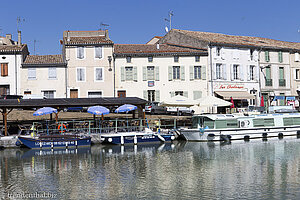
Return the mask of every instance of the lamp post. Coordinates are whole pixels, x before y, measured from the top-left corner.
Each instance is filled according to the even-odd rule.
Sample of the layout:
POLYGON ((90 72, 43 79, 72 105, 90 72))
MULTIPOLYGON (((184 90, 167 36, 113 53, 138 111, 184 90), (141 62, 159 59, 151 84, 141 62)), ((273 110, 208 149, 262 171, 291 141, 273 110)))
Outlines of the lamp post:
POLYGON ((112 71, 111 64, 112 60, 112 56, 108 56, 109 67, 108 71, 112 71))

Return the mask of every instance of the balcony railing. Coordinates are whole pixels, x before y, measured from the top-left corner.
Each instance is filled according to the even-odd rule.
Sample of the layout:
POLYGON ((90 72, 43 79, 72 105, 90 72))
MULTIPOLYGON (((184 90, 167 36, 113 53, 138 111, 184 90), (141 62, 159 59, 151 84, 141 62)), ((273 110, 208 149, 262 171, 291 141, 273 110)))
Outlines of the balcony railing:
POLYGON ((272 86, 272 79, 265 79, 265 86, 272 86))
POLYGON ((279 79, 279 86, 286 86, 286 80, 284 79, 279 79))

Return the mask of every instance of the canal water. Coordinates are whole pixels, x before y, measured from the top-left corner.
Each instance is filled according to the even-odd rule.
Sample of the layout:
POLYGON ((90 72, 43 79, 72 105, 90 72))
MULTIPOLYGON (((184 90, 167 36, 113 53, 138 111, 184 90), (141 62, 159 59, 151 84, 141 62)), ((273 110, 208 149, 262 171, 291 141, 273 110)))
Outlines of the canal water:
POLYGON ((265 141, 261 140, 234 142, 230 144, 214 143, 182 142, 175 142, 171 144, 126 146, 93 146, 88 149, 47 151, 14 149, 0 151, 0 195, 2 199, 16 199, 20 197, 35 199, 35 197, 49 197, 55 199, 300 199, 300 139, 294 138, 274 139, 265 141))

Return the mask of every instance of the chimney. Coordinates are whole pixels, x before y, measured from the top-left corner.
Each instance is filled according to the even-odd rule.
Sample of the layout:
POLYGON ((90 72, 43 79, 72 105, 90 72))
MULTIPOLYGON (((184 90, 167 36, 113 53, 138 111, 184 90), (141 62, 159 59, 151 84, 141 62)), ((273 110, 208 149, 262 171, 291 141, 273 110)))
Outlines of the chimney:
POLYGON ((159 51, 160 46, 159 42, 156 46, 156 47, 159 51))
POLYGON ((12 34, 6 34, 6 39, 7 39, 11 40, 12 38, 12 34))
POLYGON ((109 37, 108 30, 105 30, 105 38, 108 39, 109 39, 109 37))
POLYGON ((21 45, 21 31, 18 31, 18 45, 21 45))

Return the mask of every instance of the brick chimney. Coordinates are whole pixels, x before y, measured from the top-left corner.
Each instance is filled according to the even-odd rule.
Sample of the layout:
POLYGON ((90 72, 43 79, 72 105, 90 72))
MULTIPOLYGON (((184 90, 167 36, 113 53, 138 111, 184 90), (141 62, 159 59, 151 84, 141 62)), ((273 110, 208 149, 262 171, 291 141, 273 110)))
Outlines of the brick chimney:
POLYGON ((18 31, 18 45, 21 45, 21 31, 18 31))

